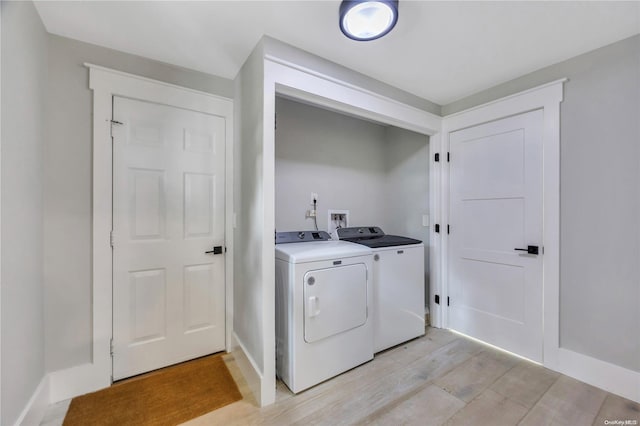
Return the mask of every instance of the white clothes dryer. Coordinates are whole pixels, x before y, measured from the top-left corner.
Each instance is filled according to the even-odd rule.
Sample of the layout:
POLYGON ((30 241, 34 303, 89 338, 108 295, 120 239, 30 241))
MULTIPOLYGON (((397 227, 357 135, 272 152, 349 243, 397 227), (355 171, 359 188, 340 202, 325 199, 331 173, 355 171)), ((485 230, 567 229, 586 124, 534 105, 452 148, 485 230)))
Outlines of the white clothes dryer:
POLYGON ((276 276, 276 374, 295 394, 368 361, 373 358, 372 290, 371 286, 372 250, 364 246, 343 241, 332 241, 325 231, 276 232, 275 266, 276 276))

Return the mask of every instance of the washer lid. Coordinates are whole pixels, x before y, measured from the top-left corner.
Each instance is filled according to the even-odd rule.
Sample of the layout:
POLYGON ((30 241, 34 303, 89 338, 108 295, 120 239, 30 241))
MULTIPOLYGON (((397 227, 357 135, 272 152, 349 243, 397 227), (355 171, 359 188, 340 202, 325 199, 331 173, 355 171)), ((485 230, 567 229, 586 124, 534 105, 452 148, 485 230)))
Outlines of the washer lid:
POLYGON ((422 241, 408 237, 386 234, 378 227, 353 227, 351 228, 341 228, 337 230, 340 240, 348 241, 364 245, 373 248, 378 248, 421 244, 422 241))
POLYGON ((373 248, 380 248, 401 246, 421 244, 422 241, 406 237, 391 235, 383 235, 385 236, 375 237, 349 238, 343 240, 363 245, 373 248))
POLYGON ((275 258, 291 263, 301 263, 328 260, 345 258, 368 255, 372 254, 372 250, 365 246, 345 241, 318 241, 316 242, 307 242, 291 244, 279 244, 275 246, 275 258))

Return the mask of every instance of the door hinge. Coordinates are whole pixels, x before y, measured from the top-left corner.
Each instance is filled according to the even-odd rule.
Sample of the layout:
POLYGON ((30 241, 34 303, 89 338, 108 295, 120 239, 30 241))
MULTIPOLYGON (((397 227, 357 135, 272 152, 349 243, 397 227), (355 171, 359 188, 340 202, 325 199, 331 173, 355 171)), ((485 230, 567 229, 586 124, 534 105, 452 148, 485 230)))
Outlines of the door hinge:
POLYGON ((114 245, 114 236, 113 231, 110 231, 110 245, 113 249, 114 245))
POLYGON ((123 125, 124 123, 114 120, 110 120, 110 125, 111 123, 110 130, 110 134, 112 138, 113 136, 113 129, 114 125, 123 125))
POLYGON ((440 297, 439 295, 435 295, 435 302, 436 304, 440 304, 440 297))
POLYGON ((114 353, 113 337, 112 339, 111 337, 110 342, 110 356, 113 357, 114 353))
POLYGON ((439 233, 440 231, 440 226, 439 224, 435 224, 434 229, 436 233, 439 233))
POLYGON ((439 162, 440 160, 440 155, 439 153, 435 153, 434 160, 435 162, 439 162))
POLYGON ((451 305, 450 304, 450 299, 451 298, 447 297, 447 306, 451 305))
POLYGON ((450 152, 447 152, 447 162, 450 162, 450 152))

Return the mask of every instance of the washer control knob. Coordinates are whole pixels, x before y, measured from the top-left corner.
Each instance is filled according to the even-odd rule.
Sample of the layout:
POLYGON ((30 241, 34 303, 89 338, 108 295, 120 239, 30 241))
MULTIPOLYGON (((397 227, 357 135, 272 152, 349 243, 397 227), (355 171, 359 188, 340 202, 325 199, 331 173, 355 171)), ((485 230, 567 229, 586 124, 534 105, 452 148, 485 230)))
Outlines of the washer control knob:
POLYGON ((304 239, 305 235, 305 233, 303 232, 299 232, 298 234, 298 238, 300 239, 304 239))
POLYGON ((379 254, 375 254, 373 258, 375 262, 376 261, 379 261, 379 254))
POLYGON ((315 283, 315 278, 312 276, 307 279, 307 284, 310 285, 314 285, 315 283))

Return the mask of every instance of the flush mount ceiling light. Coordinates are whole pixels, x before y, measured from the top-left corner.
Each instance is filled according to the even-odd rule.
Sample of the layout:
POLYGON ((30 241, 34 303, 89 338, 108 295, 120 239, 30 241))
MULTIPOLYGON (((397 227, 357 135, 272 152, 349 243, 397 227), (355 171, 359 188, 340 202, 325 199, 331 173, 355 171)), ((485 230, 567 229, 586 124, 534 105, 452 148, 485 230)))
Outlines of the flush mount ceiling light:
POLYGON ((392 30, 398 19, 398 0, 379 0, 375 1, 361 0, 343 0, 340 6, 340 28, 345 35, 353 40, 362 41, 374 40, 383 36, 392 30))

